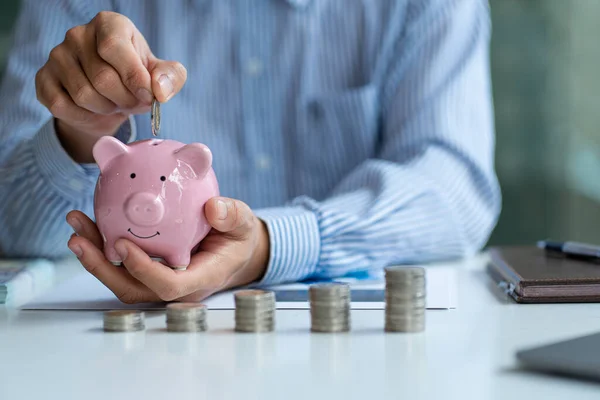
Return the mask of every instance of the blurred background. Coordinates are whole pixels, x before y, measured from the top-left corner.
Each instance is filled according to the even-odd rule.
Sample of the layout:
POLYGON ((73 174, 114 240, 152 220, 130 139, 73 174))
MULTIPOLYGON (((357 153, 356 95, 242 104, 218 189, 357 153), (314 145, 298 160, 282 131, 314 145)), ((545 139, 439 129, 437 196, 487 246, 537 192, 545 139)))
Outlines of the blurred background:
MULTIPOLYGON (((490 0, 493 28, 491 55, 497 138, 496 166, 503 192, 503 212, 488 245, 504 244, 531 243, 544 238, 587 241, 600 244, 600 231, 595 224, 600 223, 600 137, 596 129, 600 124, 600 46, 596 43, 600 33, 600 0, 490 0)), ((0 5, 0 75, 3 70, 12 26, 19 7, 19 0, 1 0, 0 5)))

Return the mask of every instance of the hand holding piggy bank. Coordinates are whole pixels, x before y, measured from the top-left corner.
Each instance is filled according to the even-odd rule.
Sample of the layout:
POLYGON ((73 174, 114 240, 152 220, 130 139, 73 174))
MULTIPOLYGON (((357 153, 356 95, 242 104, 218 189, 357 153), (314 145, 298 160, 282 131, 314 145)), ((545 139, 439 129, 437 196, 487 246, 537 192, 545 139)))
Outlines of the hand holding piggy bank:
POLYGON ((205 218, 204 207, 206 201, 219 194, 218 183, 212 167, 212 153, 206 145, 195 143, 186 145, 172 140, 145 140, 126 145, 111 136, 105 136, 98 140, 93 149, 93 156, 101 171, 95 190, 94 207, 96 223, 104 241, 104 255, 111 262, 118 265, 122 261, 113 246, 119 238, 125 238, 133 242, 152 257, 162 257, 173 269, 184 269, 189 265, 191 252, 212 228, 205 218))

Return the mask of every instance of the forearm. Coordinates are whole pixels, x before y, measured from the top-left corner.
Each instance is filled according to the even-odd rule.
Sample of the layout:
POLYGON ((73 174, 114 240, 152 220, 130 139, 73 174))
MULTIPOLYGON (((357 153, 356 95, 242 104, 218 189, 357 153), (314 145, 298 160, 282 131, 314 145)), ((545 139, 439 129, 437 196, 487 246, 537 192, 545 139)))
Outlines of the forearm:
POLYGON ((97 168, 93 166, 82 166, 71 160, 61 147, 49 121, 32 139, 21 141, 5 159, 0 160, 0 168, 3 172, 0 178, 0 251, 3 256, 16 257, 55 257, 64 255, 68 251, 66 243, 72 231, 65 221, 66 214, 73 209, 79 209, 91 216, 93 211, 93 191, 97 175, 97 168))
POLYGON ((484 245, 495 224, 499 211, 500 198, 492 175, 482 181, 472 180, 474 170, 453 155, 444 150, 432 147, 416 162, 406 165, 380 160, 369 160, 359 167, 342 182, 329 198, 321 202, 305 197, 294 199, 290 208, 275 210, 258 210, 257 214, 265 220, 271 235, 271 260, 263 281, 268 284, 318 277, 338 277, 365 270, 376 270, 390 264, 419 263, 456 258, 474 253, 484 245))

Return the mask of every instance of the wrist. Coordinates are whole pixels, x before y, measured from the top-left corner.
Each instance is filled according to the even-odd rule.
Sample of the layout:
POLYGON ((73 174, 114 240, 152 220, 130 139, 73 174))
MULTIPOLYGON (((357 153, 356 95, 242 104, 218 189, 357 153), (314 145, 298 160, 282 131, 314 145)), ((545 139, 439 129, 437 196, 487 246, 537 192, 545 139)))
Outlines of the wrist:
POLYGON ((95 163, 92 151, 95 144, 102 136, 110 135, 114 136, 128 117, 124 116, 119 121, 118 125, 99 131, 86 131, 73 126, 59 119, 54 118, 55 127, 55 131, 61 145, 73 160, 78 163, 95 163))
POLYGON ((252 265, 251 267, 254 272, 252 282, 260 281, 264 276, 269 262, 270 246, 270 240, 268 230, 266 224, 260 218, 256 218, 257 222, 258 238, 255 250, 252 259, 252 265))
POLYGON ((55 119, 55 131, 61 145, 73 160, 78 163, 93 163, 94 161, 92 153, 92 149, 94 145, 99 138, 76 129, 65 123, 59 119, 55 119))

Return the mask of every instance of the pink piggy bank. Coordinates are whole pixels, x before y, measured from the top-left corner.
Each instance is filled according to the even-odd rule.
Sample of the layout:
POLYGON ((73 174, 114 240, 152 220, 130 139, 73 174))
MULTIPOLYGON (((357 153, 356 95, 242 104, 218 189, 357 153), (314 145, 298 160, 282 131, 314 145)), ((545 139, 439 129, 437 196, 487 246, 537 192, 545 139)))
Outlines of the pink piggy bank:
POLYGON ((195 143, 186 145, 172 140, 145 140, 126 145, 110 135, 99 139, 93 149, 93 155, 100 169, 100 175, 95 189, 94 208, 97 225, 104 241, 104 252, 107 259, 117 265, 122 261, 113 246, 118 238, 125 238, 135 243, 150 256, 161 258, 174 269, 184 269, 189 265, 191 252, 211 229, 205 217, 204 206, 207 200, 219 194, 218 183, 212 167, 212 153, 206 145, 195 143))

